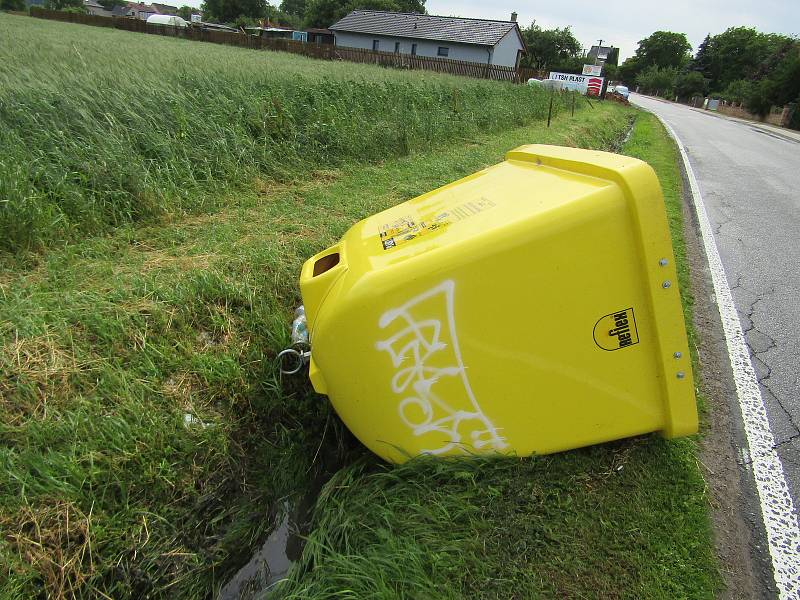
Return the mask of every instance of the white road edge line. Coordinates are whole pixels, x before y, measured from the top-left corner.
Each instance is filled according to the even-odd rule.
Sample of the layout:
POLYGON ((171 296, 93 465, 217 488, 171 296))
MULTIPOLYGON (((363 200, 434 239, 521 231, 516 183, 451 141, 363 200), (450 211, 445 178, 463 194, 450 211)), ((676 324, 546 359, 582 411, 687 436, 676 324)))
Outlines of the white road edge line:
POLYGON ((656 115, 677 143, 686 171, 707 257, 733 372, 755 480, 772 563, 775 583, 781 600, 800 600, 800 528, 780 458, 775 447, 775 442, 741 325, 699 187, 683 143, 674 130, 664 119, 656 115))

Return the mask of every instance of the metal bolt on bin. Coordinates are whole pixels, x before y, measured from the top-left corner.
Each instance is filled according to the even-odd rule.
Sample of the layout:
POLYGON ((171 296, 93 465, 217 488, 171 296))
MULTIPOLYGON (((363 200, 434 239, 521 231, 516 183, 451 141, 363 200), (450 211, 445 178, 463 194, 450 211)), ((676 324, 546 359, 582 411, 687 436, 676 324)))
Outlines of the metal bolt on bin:
POLYGON ((294 361, 309 362, 309 376, 316 391, 327 395, 344 422, 367 447, 388 461, 401 462, 421 453, 441 455, 492 453, 523 455, 550 453, 656 431, 670 438, 695 433, 698 427, 692 372, 664 203, 658 180, 650 167, 640 160, 604 152, 531 144, 509 152, 503 162, 367 218, 353 226, 336 245, 307 260, 299 277, 311 354, 302 338, 294 361))

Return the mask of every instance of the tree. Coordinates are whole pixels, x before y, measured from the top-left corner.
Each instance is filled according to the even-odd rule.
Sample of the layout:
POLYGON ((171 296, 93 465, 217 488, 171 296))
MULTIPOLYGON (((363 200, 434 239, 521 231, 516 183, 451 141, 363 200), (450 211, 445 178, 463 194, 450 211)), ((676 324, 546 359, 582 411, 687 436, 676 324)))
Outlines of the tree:
POLYGON ((270 23, 285 27, 289 27, 293 29, 299 29, 302 24, 302 20, 299 16, 287 13, 269 4, 267 6, 267 12, 266 16, 270 23))
POLYGON ((25 0, 0 0, 0 10, 17 11, 23 11, 26 9, 26 5, 25 0))
POLYGON ((616 81, 620 79, 619 72, 619 67, 613 64, 606 63, 603 71, 606 78, 611 81, 616 81))
POLYGON ((765 79, 753 85, 749 93, 744 102, 745 108, 752 113, 763 117, 769 114, 770 110, 773 105, 772 97, 775 91, 775 82, 765 79))
POLYGON ((611 65, 617 67, 619 58, 619 48, 615 47, 612 47, 609 52, 605 64, 607 66, 611 65))
POLYGON ((98 3, 102 6, 107 10, 112 10, 116 6, 124 6, 128 3, 124 0, 98 0, 98 3))
POLYGON ((205 20, 230 23, 241 17, 252 19, 261 19, 266 15, 267 9, 267 4, 266 0, 204 0, 202 7, 205 20))
POLYGON ((533 23, 527 28, 521 30, 528 51, 522 60, 522 65, 540 70, 555 69, 573 70, 581 68, 581 44, 572 33, 570 27, 558 28, 546 30, 533 23))
POLYGON ((637 76, 642 69, 642 66, 635 56, 627 58, 618 68, 617 71, 618 78, 629 86, 632 86, 635 82, 637 76))
POLYGON ((198 14, 199 10, 193 7, 186 5, 184 5, 179 8, 176 15, 181 17, 187 21, 191 21, 191 14, 198 14))
POLYGON ((426 14, 425 3, 426 0, 395 0, 396 5, 397 4, 399 12, 426 14))
POLYGON ((704 95, 707 90, 708 82, 699 71, 683 71, 676 76, 675 85, 675 92, 680 98, 689 99, 695 96, 704 95))
POLYGON ((796 102, 800 101, 800 41, 795 40, 787 50, 781 59, 776 65, 770 77, 775 83, 772 100, 777 105, 783 105, 790 102, 796 102))
POLYGON ((305 8, 304 21, 307 26, 327 28, 344 16, 342 3, 338 0, 308 0, 305 8))
POLYGON ((306 7, 306 0, 283 0, 280 5, 280 10, 287 14, 294 15, 302 19, 305 15, 306 7))
POLYGON ((83 0, 45 0, 45 8, 52 10, 67 10, 84 12, 85 10, 83 0))
POLYGON ((777 34, 763 34, 749 28, 732 28, 710 39, 716 69, 711 73, 718 78, 711 85, 723 91, 717 95, 728 101, 742 103, 750 112, 763 116, 769 113, 771 106, 780 106, 800 100, 800 41, 777 34))
POLYGON ((741 79, 729 83, 723 92, 718 94, 723 99, 732 102, 741 104, 749 97, 752 91, 753 82, 748 80, 741 79))
POLYGON ((705 91, 711 90, 714 95, 731 102, 741 103, 751 112, 763 116, 769 113, 771 106, 783 106, 788 103, 800 101, 800 40, 780 34, 766 34, 749 27, 732 27, 717 35, 708 35, 698 47, 697 52, 689 67, 691 73, 683 73, 676 79, 676 89, 681 96, 691 90, 700 90, 700 75, 705 79, 705 91))
POLYGON ((709 78, 711 75, 711 66, 713 48, 712 47, 712 38, 710 34, 707 34, 703 42, 699 45, 695 56, 692 60, 689 67, 691 70, 699 72, 705 77, 709 78))
POLYGON ((644 68, 654 65, 661 68, 674 67, 683 67, 688 61, 691 48, 685 34, 663 31, 656 31, 647 38, 639 41, 636 56, 644 68))
POLYGON ((672 95, 674 90, 679 70, 675 67, 666 67, 662 68, 656 65, 651 65, 638 74, 635 81, 638 86, 647 93, 659 94, 665 96, 672 95))
POLYGON ((652 66, 662 68, 680 68, 686 65, 691 58, 690 53, 691 47, 685 34, 663 31, 656 31, 648 37, 638 42, 638 47, 634 56, 626 60, 620 67, 620 77, 627 83, 636 81, 637 75, 652 66))
POLYGON ((699 49, 694 62, 703 66, 701 70, 706 78, 711 79, 711 88, 715 90, 725 89, 731 82, 742 79, 754 80, 761 79, 773 70, 782 55, 793 45, 794 41, 789 37, 777 34, 763 34, 753 28, 745 27, 733 27, 720 34, 710 37, 701 54, 699 49))

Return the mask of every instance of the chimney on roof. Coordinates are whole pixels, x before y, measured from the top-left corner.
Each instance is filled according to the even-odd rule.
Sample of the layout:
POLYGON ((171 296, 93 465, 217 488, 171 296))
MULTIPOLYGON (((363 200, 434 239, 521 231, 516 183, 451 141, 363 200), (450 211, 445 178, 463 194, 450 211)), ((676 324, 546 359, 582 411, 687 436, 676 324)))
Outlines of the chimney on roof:
POLYGON ((512 12, 511 15, 511 19, 509 19, 513 22, 516 22, 517 20, 517 14, 516 12, 512 12))

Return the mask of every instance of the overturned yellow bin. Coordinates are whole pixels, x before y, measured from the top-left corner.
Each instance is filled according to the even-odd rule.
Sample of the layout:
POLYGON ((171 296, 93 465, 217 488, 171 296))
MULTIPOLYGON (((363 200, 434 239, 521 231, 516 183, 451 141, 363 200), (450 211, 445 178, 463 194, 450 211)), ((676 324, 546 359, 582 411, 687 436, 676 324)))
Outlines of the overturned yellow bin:
POLYGON ((522 455, 554 452, 656 431, 670 437, 694 433, 698 429, 693 380, 668 225, 660 186, 652 169, 642 161, 612 153, 530 144, 507 153, 505 161, 354 224, 338 244, 310 258, 303 267, 300 282, 311 342, 309 375, 315 390, 328 396, 344 423, 372 452, 399 463, 421 453, 444 455, 487 453, 522 455))

